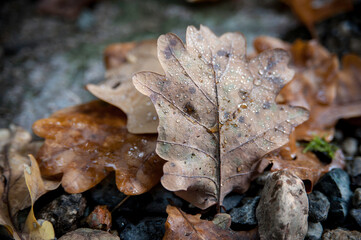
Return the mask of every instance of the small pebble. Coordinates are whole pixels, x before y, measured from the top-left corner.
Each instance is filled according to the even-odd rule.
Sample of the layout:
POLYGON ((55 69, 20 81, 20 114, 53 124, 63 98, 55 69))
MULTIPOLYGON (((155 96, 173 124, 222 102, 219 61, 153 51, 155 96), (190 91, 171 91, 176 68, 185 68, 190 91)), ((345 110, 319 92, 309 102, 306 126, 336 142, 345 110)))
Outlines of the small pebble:
POLYGON ((120 240, 120 238, 119 237, 105 231, 97 230, 86 228, 79 228, 74 231, 68 232, 58 240, 73 240, 75 239, 80 240, 120 240))
POLYGON ((223 206, 227 211, 232 209, 238 206, 241 202, 241 201, 244 197, 244 195, 237 194, 235 193, 231 193, 226 196, 223 202, 223 206))
POLYGON ((358 147, 358 143, 356 139, 355 138, 351 138, 349 137, 344 140, 342 144, 342 149, 348 157, 349 156, 354 156, 357 152, 358 147))
POLYGON ((331 230, 327 230, 323 233, 322 238, 324 240, 360 240, 361 238, 361 233, 357 231, 351 231, 343 229, 337 228, 338 229, 331 230))
POLYGON ((361 156, 357 156, 351 159, 346 161, 346 169, 348 173, 351 177, 355 177, 359 175, 361 175, 361 156))
POLYGON ((38 219, 42 219, 50 221, 53 224, 56 236, 60 236, 72 230, 75 230, 80 219, 83 215, 86 207, 86 199, 80 194, 72 194, 70 195, 62 195, 51 202, 44 207, 38 212, 37 217, 38 219))
POLYGON ((125 228, 120 234, 120 238, 123 240, 151 240, 162 239, 164 235, 165 231, 165 226, 166 218, 155 217, 153 218, 146 218, 142 220, 137 224, 136 225, 130 224, 128 224, 125 228))
POLYGON ((308 229, 305 240, 317 240, 321 239, 323 230, 322 224, 320 222, 316 223, 310 222, 308 224, 308 229))
POLYGON ((341 169, 337 168, 329 172, 324 175, 315 186, 314 190, 319 191, 326 195, 330 203, 330 208, 328 216, 328 221, 332 224, 339 224, 344 222, 347 216, 349 203, 351 199, 352 195, 350 188, 350 179, 347 173, 341 169))
POLYGON ((328 213, 330 207, 330 203, 325 195, 318 191, 314 191, 308 195, 309 201, 309 220, 312 222, 319 222, 323 221, 327 219, 328 213))
POLYGON ((357 208, 359 209, 353 209, 350 211, 350 215, 354 220, 358 226, 360 230, 361 228, 361 208, 357 208))
POLYGON ((307 220, 308 216, 308 201, 306 192, 302 180, 295 175, 287 171, 283 170, 274 173, 268 178, 262 192, 260 201, 257 207, 256 212, 258 223, 258 229, 261 240, 276 239, 283 239, 302 240, 304 239, 308 229, 308 224, 307 220))
POLYGON ((256 212, 256 208, 259 202, 260 198, 258 195, 257 197, 244 199, 244 203, 241 207, 237 208, 233 208, 230 213, 231 218, 232 220, 232 224, 235 224, 235 226, 243 225, 248 226, 252 226, 257 225, 256 212))
POLYGON ((357 188, 354 193, 353 198, 353 207, 356 208, 361 208, 361 188, 357 188))

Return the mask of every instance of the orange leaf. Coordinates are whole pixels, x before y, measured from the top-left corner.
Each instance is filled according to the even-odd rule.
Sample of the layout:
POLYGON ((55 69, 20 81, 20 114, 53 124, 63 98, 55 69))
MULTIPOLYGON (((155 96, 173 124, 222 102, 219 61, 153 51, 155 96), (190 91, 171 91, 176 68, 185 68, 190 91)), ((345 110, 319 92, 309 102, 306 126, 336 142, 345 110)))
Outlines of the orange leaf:
POLYGON ((119 190, 128 195, 137 195, 145 192, 158 183, 162 173, 163 160, 158 157, 155 153, 156 135, 132 135, 126 129, 126 117, 119 109, 100 101, 94 101, 89 103, 61 110, 55 113, 48 118, 36 121, 33 126, 33 130, 38 136, 46 138, 45 143, 38 153, 39 165, 44 176, 54 176, 62 174, 62 185, 67 192, 76 193, 86 191, 98 183, 112 171, 116 172, 116 183, 119 190))
POLYGON ((106 205, 102 206, 96 206, 96 207, 90 215, 88 216, 86 221, 91 228, 95 228, 96 229, 109 231, 112 225, 112 217, 110 211, 108 210, 106 205))

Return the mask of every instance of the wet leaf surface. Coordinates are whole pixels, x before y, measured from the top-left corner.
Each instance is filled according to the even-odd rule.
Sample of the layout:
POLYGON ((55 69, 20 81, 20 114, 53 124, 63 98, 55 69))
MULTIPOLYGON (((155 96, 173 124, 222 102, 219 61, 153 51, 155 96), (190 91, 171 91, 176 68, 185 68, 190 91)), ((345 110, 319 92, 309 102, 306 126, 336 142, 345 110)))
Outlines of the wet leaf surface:
POLYGON ((158 119, 155 109, 149 98, 137 91, 134 86, 131 80, 132 75, 140 71, 152 71, 158 73, 164 73, 157 58, 156 45, 156 40, 149 40, 137 43, 123 43, 111 45, 105 50, 104 55, 105 61, 107 68, 106 77, 106 81, 98 85, 88 84, 87 88, 93 95, 119 108, 126 113, 128 118, 127 127, 129 132, 138 134, 143 133, 157 133, 158 119))
POLYGON ((116 183, 119 190, 128 195, 137 195, 147 191, 159 182, 162 172, 163 161, 154 153, 157 135, 134 135, 129 133, 126 128, 126 115, 116 107, 100 101, 94 101, 89 103, 61 110, 55 113, 48 118, 39 120, 33 124, 34 133, 46 139, 38 154, 39 165, 43 175, 49 177, 62 175, 61 184, 68 193, 77 193, 85 191, 93 187, 103 179, 113 170, 116 174, 116 183))
POLYGON ((168 206, 167 209, 168 216, 166 224, 166 231, 163 240, 180 239, 190 239, 194 240, 203 239, 201 240, 210 239, 208 240, 225 239, 254 240, 259 239, 257 228, 250 231, 234 231, 229 228, 231 223, 230 220, 230 216, 227 214, 218 214, 213 221, 203 220, 200 218, 201 214, 194 215, 186 214, 181 210, 176 207, 168 206))
POLYGON ((132 80, 139 91, 149 96, 156 108, 160 120, 157 154, 168 161, 164 167, 163 186, 200 208, 204 209, 215 204, 222 205, 223 198, 231 191, 243 192, 247 190, 252 179, 266 167, 261 157, 288 142, 288 136, 295 126, 306 120, 308 116, 307 111, 302 108, 276 104, 275 99, 280 90, 293 76, 293 71, 287 67, 289 58, 285 50, 274 50, 266 51, 248 61, 245 54, 245 40, 242 35, 235 33, 228 33, 218 38, 208 28, 201 26, 200 31, 190 26, 187 30, 187 46, 184 46, 181 40, 173 34, 162 35, 158 40, 158 56, 166 76, 148 72, 137 73, 132 80))

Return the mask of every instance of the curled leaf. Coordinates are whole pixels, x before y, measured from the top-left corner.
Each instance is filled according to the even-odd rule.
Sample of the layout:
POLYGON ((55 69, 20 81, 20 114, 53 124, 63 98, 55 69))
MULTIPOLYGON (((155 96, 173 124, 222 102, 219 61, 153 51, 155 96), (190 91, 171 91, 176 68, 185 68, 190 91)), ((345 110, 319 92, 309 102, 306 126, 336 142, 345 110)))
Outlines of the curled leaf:
POLYGON ((38 154, 39 165, 43 175, 48 177, 62 175, 62 185, 67 192, 76 193, 85 191, 94 186, 107 176, 110 172, 115 171, 116 175, 116 183, 119 190, 128 195, 137 195, 147 191, 159 182, 162 172, 163 161, 155 153, 156 135, 134 135, 129 133, 126 128, 126 118, 122 111, 115 107, 100 101, 94 101, 89 103, 61 110, 55 113, 48 118, 39 120, 33 124, 33 130, 38 136, 46 138, 45 142, 38 154))
POLYGON ((228 214, 218 214, 215 218, 216 220, 210 221, 200 219, 201 214, 194 215, 186 214, 181 210, 177 208, 172 206, 168 206, 166 212, 167 210, 168 216, 167 221, 165 226, 166 230, 163 240, 181 239, 204 240, 230 239, 249 240, 254 240, 259 239, 257 228, 250 231, 243 231, 237 232, 230 229, 230 217, 228 214), (221 218, 227 222, 225 223, 217 221, 221 218), (218 216, 220 215, 228 215, 228 218, 225 219, 224 216, 218 216))
POLYGON ((149 72, 142 72, 135 75, 132 80, 137 89, 151 98, 159 117, 157 154, 168 161, 163 168, 164 174, 161 181, 164 187, 172 191, 196 206, 204 209, 215 204, 222 205, 223 198, 231 191, 245 192, 248 188, 250 181, 265 168, 265 163, 259 159, 269 152, 287 143, 288 136, 295 126, 306 120, 308 116, 307 111, 301 108, 275 104, 275 97, 283 86, 292 79, 293 73, 287 66, 289 58, 284 50, 268 50, 250 60, 246 58, 245 38, 239 33, 228 33, 218 38, 208 28, 201 26, 200 31, 193 27, 187 27, 187 46, 174 34, 162 35, 158 40, 158 57, 165 72, 165 76, 149 72))
POLYGON ((24 174, 27 187, 30 195, 31 201, 31 209, 25 223, 24 229, 24 233, 28 239, 33 240, 50 240, 55 238, 54 228, 50 222, 42 220, 37 220, 34 215, 33 206, 37 198, 45 193, 50 189, 54 189, 59 186, 59 182, 55 181, 43 181, 40 172, 39 167, 34 157, 30 154, 31 165, 25 165, 24 170, 24 174))
POLYGON ((87 88, 93 95, 119 108, 126 113, 128 118, 127 127, 128 131, 135 134, 146 133, 157 133, 158 118, 154 108, 149 98, 138 92, 135 88, 131 80, 133 74, 140 71, 153 71, 159 73, 163 72, 156 55, 156 41, 152 40, 136 43, 129 43, 115 44, 108 47, 105 51, 104 55, 107 68, 106 77, 106 81, 98 85, 88 84, 87 88))

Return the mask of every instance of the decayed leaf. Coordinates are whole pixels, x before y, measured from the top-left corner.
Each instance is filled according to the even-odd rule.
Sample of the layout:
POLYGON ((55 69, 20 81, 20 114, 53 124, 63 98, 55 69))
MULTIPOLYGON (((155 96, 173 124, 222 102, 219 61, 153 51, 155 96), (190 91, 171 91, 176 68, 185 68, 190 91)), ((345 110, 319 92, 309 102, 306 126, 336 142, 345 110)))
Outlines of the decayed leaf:
POLYGON ((161 181, 164 187, 172 191, 196 206, 204 209, 214 204, 221 205, 225 195, 234 190, 242 193, 247 190, 252 179, 265 168, 265 162, 258 160, 269 152, 285 144, 288 140, 288 135, 294 127, 307 119, 307 111, 301 108, 275 104, 275 98, 280 90, 293 76, 293 71, 287 67, 289 58, 285 50, 274 50, 266 51, 248 61, 245 54, 245 38, 239 33, 229 33, 218 38, 208 28, 201 26, 199 31, 192 26, 187 29, 187 46, 185 47, 180 39, 172 34, 163 35, 158 40, 158 57, 167 76, 146 72, 136 74, 133 79, 134 84, 139 91, 149 96, 156 108, 160 120, 157 150, 158 155, 168 161, 163 168, 164 174, 161 181))
POLYGON ((310 141, 315 135, 320 136, 329 141, 333 138, 334 127, 338 120, 342 118, 347 118, 356 117, 361 115, 361 104, 360 75, 361 71, 360 64, 360 59, 355 56, 349 56, 344 58, 343 63, 343 70, 340 71, 338 59, 321 46, 315 41, 304 42, 299 40, 291 45, 275 38, 267 37, 260 37, 255 40, 254 45, 258 53, 268 49, 281 48, 290 51, 292 58, 292 66, 296 73, 292 81, 282 89, 277 99, 280 102, 287 103, 294 106, 301 106, 307 108, 310 112, 310 118, 304 123, 298 126, 295 131, 295 140, 306 140, 310 141))
POLYGON ((128 195, 137 195, 145 192, 158 183, 162 173, 163 160, 155 154, 156 135, 132 135, 126 129, 126 117, 119 109, 101 101, 94 101, 89 103, 61 110, 55 113, 46 119, 39 120, 33 124, 33 130, 38 136, 46 138, 45 143, 38 153, 38 158, 41 171, 44 176, 54 176, 62 174, 62 185, 67 192, 76 193, 85 191, 96 185, 112 171, 116 172, 116 183, 119 190, 128 195))
POLYGON ((37 220, 34 215, 33 206, 37 198, 45 193, 50 189, 54 189, 59 186, 59 182, 53 181, 54 182, 46 181, 44 182, 41 176, 39 167, 34 157, 30 154, 31 165, 25 165, 24 170, 24 174, 27 187, 30 195, 31 201, 31 209, 25 223, 24 229, 24 233, 27 237, 27 239, 34 240, 48 240, 55 239, 55 235, 54 230, 52 224, 48 221, 41 220, 37 220))
POLYGON ((344 157, 341 150, 337 150, 333 159, 329 164, 321 162, 314 153, 310 152, 304 152, 302 147, 297 147, 296 153, 294 153, 297 157, 294 159, 291 158, 286 146, 264 157, 269 160, 272 165, 271 171, 286 170, 294 174, 304 181, 306 190, 308 193, 312 191, 314 183, 317 183, 321 176, 335 168, 342 168, 345 166, 344 157))
POLYGON ((168 216, 167 221, 165 226, 166 230, 163 240, 183 239, 196 240, 212 240, 225 239, 254 240, 259 239, 257 228, 250 231, 243 231, 237 232, 230 229, 231 220, 229 214, 227 218, 218 215, 226 215, 224 214, 217 214, 214 221, 209 221, 200 219, 201 214, 194 215, 186 214, 181 210, 177 208, 172 206, 168 206, 166 212, 167 210, 168 216), (220 223, 217 221, 217 217, 218 217, 227 222, 220 223))
POLYGON ((281 0, 289 5, 292 10, 297 16, 307 27, 315 37, 316 33, 314 27, 315 23, 328 18, 339 13, 351 10, 353 6, 352 0, 337 0, 325 1, 303 0, 281 0))
POLYGON ((90 213, 86 220, 89 226, 94 229, 104 230, 109 231, 112 225, 112 219, 111 212, 108 210, 106 205, 102 205, 104 206, 96 206, 92 213, 90 213))
MULTIPOLYGON (((27 187, 25 183, 24 172, 24 164, 30 164, 27 154, 35 154, 40 147, 41 142, 31 142, 31 134, 19 127, 11 126, 8 132, 8 137, 1 140, 0 146, 2 153, 0 156, 0 165, 4 171, 3 176, 7 181, 6 189, 7 189, 6 196, 12 219, 18 211, 28 207, 31 205, 30 196, 29 196, 27 187)), ((35 200, 47 191, 53 190, 54 189, 51 181, 43 180, 50 186, 42 194, 37 196, 35 200)))
POLYGON ((138 43, 126 43, 110 45, 105 51, 104 56, 107 68, 106 81, 98 85, 88 84, 87 88, 93 95, 119 108, 126 113, 128 118, 127 127, 129 132, 138 134, 143 133, 157 133, 158 119, 155 109, 149 98, 137 91, 132 83, 131 78, 134 73, 141 71, 153 71, 159 73, 164 73, 157 58, 156 47, 156 40, 149 40, 138 43))
POLYGON ((73 239, 80 240, 119 240, 121 239, 117 236, 104 231, 91 229, 85 228, 80 228, 78 229, 74 230, 76 231, 69 232, 62 236, 59 240, 75 240, 73 239))

